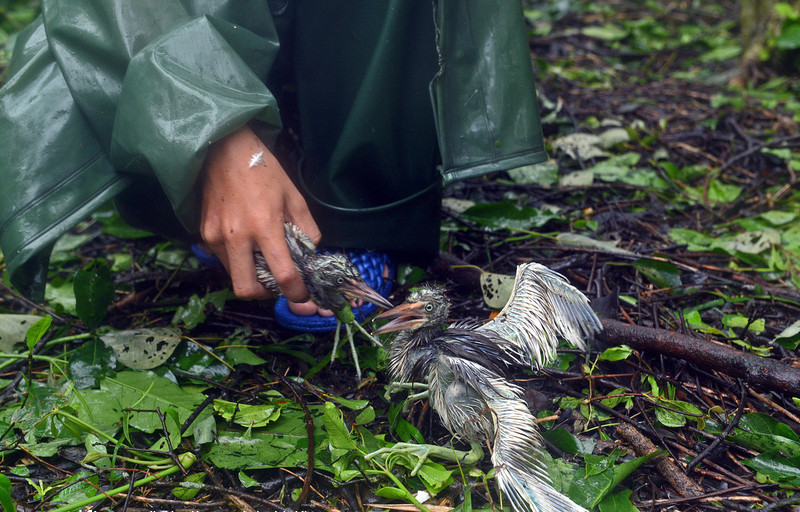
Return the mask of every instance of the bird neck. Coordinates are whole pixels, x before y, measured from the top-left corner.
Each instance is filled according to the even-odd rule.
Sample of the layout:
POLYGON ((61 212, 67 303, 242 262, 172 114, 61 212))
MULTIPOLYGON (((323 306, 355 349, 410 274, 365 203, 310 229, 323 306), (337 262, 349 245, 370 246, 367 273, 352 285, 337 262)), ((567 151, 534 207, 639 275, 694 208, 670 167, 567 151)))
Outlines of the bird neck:
POLYGON ((441 326, 427 326, 411 331, 401 331, 392 341, 389 347, 389 370, 396 380, 409 382, 414 380, 417 367, 417 361, 425 354, 425 349, 430 347, 431 343, 437 335, 442 332, 441 326))

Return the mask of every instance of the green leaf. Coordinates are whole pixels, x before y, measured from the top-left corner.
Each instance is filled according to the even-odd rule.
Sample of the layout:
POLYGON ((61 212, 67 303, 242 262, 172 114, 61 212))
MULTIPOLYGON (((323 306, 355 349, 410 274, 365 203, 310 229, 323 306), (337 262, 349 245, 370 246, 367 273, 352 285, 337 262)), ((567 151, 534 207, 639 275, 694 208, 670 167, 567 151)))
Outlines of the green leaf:
POLYGON ((26 333, 35 323, 44 317, 37 315, 9 314, 0 314, 0 352, 13 353, 15 345, 25 343, 27 339, 26 333))
POLYGON ((731 328, 736 327, 741 328, 748 327, 748 330, 756 334, 761 334, 765 329, 765 320, 762 318, 751 320, 746 316, 739 313, 724 315, 722 319, 722 324, 727 328, 731 328))
POLYGON ((267 363, 268 361, 260 357, 246 347, 232 347, 225 350, 225 357, 226 361, 233 366, 236 366, 240 364, 247 364, 253 366, 259 366, 267 363))
POLYGON ((341 405, 346 407, 352 410, 360 410, 365 408, 369 404, 369 400, 356 400, 343 398, 343 397, 332 396, 328 397, 335 401, 341 405))
POLYGON ((186 305, 178 307, 172 319, 172 325, 183 323, 187 329, 191 330, 204 322, 206 318, 205 311, 207 300, 200 298, 197 294, 193 294, 186 305))
POLYGON ((128 239, 139 239, 147 237, 154 236, 154 234, 150 232, 135 228, 126 223, 119 214, 114 211, 112 215, 100 216, 96 216, 103 226, 101 229, 102 232, 113 236, 117 238, 128 239))
POLYGON ((626 38, 629 34, 628 30, 616 24, 606 24, 602 26, 591 26, 583 27, 581 31, 585 36, 592 37, 608 41, 618 41, 626 38))
POLYGON ((587 467, 578 469, 567 494, 573 500, 589 509, 593 509, 620 483, 635 470, 650 459, 664 453, 663 451, 657 451, 642 457, 638 457, 630 461, 616 465, 612 464, 619 456, 603 457, 586 455, 587 467), (594 468, 590 470, 588 460, 592 460, 594 468))
POLYGON ((106 315, 115 293, 114 287, 111 281, 110 270, 106 262, 101 259, 96 259, 85 267, 77 271, 74 278, 73 286, 76 302, 76 310, 79 317, 86 327, 91 330, 95 329, 106 315))
POLYGON ((359 413, 355 419, 355 423, 358 425, 362 425, 370 423, 375 420, 376 414, 372 406, 370 406, 365 409, 359 413))
POLYGON ((742 190, 742 186, 731 184, 726 184, 716 179, 712 179, 709 183, 708 188, 708 197, 710 201, 721 203, 726 203, 734 201, 738 198, 742 190))
POLYGON ((772 210, 762 213, 760 216, 772 225, 775 226, 782 226, 794 221, 797 219, 798 215, 796 212, 783 211, 779 210, 772 210))
POLYGON ((728 436, 727 440, 735 444, 761 452, 778 451, 790 457, 800 457, 800 437, 788 426, 765 414, 759 413, 751 413, 742 416, 738 427, 728 436))
POLYGON ((675 288, 682 286, 681 273, 677 266, 669 262, 643 258, 634 261, 632 265, 658 288, 675 288))
POLYGON ((215 353, 213 349, 192 341, 184 341, 179 343, 168 362, 166 366, 172 369, 178 370, 189 375, 194 376, 213 381, 220 382, 230 374, 230 369, 215 353))
POLYGON ((92 339, 79 346, 73 353, 69 359, 67 370, 68 377, 74 382, 77 389, 87 389, 96 387, 102 378, 112 374, 116 365, 116 358, 113 350, 98 340, 92 339))
POLYGON ((390 430, 394 432, 403 442, 415 442, 420 444, 424 444, 424 438, 416 427, 403 418, 402 414, 403 404, 398 403, 390 406, 387 414, 387 418, 390 426, 390 430))
POLYGON ((26 334, 26 342, 28 349, 32 351, 34 347, 43 337, 51 325, 52 319, 49 315, 47 315, 34 323, 34 324, 27 329, 26 334))
POLYGON ((744 464, 764 475, 768 476, 771 481, 787 483, 794 486, 800 486, 800 456, 784 457, 775 452, 767 452, 750 459, 743 461, 744 464))
POLYGON ((600 512, 638 512, 638 510, 631 501, 630 496, 633 492, 627 489, 617 493, 608 495, 598 504, 600 512))
POLYGON ((774 342, 779 344, 791 350, 796 350, 800 342, 800 320, 798 320, 786 328, 779 334, 775 337, 774 342))
POLYGON ((0 506, 2 506, 4 512, 16 512, 17 509, 12 499, 11 494, 11 482, 9 478, 4 474, 0 474, 0 506))
POLYGON ((508 173, 512 180, 519 185, 529 185, 534 184, 542 186, 550 186, 556 184, 559 178, 558 169, 558 164, 554 161, 547 161, 541 163, 522 167, 509 170, 508 173))
POLYGON ((350 434, 349 430, 345 425, 342 413, 338 410, 334 404, 330 402, 326 402, 323 417, 323 422, 328 433, 330 446, 334 448, 356 451, 357 447, 350 434))
POLYGON ((632 354, 633 350, 632 348, 626 345, 619 345, 621 346, 611 347, 607 349, 602 353, 598 357, 598 361, 618 361, 626 359, 632 354))
POLYGON ((551 220, 559 218, 555 213, 530 207, 522 207, 510 202, 502 202, 500 203, 481 203, 467 209, 462 215, 464 219, 494 230, 504 229, 529 231, 541 227, 551 220))
POLYGON ((407 497, 407 493, 400 489, 393 487, 382 487, 375 491, 376 495, 383 498, 397 500, 402 500, 407 497))
MULTIPOLYGON (((188 393, 171 381, 152 372, 138 372, 126 371, 118 374, 114 377, 107 377, 101 383, 101 389, 113 394, 117 399, 122 409, 139 409, 140 411, 130 415, 128 419, 130 426, 147 433, 151 433, 162 430, 162 424, 155 411, 157 407, 163 411, 169 408, 174 409, 177 413, 181 426, 205 399, 201 393, 188 393)), ((193 422, 197 423, 212 413, 209 409, 205 409, 193 422)))
POLYGON ((123 417, 122 409, 118 400, 114 395, 100 389, 88 389, 84 390, 77 390, 71 398, 69 404, 75 411, 76 416, 83 421, 91 425, 97 429, 110 435, 114 435, 119 429, 121 425, 123 417))
POLYGON ((239 481, 245 488, 260 487, 260 482, 246 474, 244 471, 239 471, 237 476, 238 476, 239 481))
POLYGON ((67 405, 69 400, 62 392, 51 387, 45 384, 33 381, 28 389, 28 398, 24 407, 14 411, 11 417, 17 428, 29 433, 42 424, 56 411, 67 405))
POLYGON ((631 251, 618 247, 615 242, 598 240, 578 233, 562 232, 555 237, 560 246, 594 249, 606 252, 620 254, 633 254, 631 251))
POLYGON ((663 190, 669 188, 667 182, 651 169, 635 167, 641 158, 638 153, 630 152, 620 155, 614 156, 587 169, 587 171, 592 172, 596 178, 609 182, 617 182, 648 189, 663 190))
POLYGON ((594 449, 595 442, 590 439, 583 441, 566 430, 560 427, 551 430, 542 432, 542 436, 558 448, 568 453, 575 454, 591 454, 594 449))
POLYGON ((158 327, 156 328, 146 328, 112 332, 101 336, 100 339, 115 352, 118 361, 131 368, 141 370, 148 370, 161 365, 171 356, 181 339, 181 330, 174 328, 158 327))
POLYGON ((192 500, 200 490, 199 484, 203 484, 205 477, 205 473, 192 473, 185 476, 183 480, 184 486, 173 488, 172 493, 177 498, 185 501, 192 500))
POLYGON ((99 477, 87 471, 81 471, 65 479, 64 483, 69 484, 61 491, 54 496, 49 503, 74 503, 86 498, 93 497, 98 493, 99 487, 99 477))
POLYGON ((216 399, 213 406, 216 413, 228 422, 232 421, 236 424, 246 427, 254 428, 263 427, 279 418, 281 410, 276 404, 262 405, 255 405, 243 404, 216 399))

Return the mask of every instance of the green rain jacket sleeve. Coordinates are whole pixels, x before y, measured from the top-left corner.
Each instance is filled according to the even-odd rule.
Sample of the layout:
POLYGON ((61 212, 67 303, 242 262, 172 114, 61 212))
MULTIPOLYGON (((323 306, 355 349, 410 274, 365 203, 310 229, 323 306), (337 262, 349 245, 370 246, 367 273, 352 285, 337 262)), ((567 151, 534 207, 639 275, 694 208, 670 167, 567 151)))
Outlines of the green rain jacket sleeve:
POLYGON ((8 82, 0 92, 0 128, 6 143, 0 150, 0 170, 4 180, 0 203, 0 241, 13 285, 37 301, 42 299, 50 250, 56 239, 100 205, 122 191, 138 175, 156 176, 188 231, 197 231, 198 201, 195 183, 209 144, 252 119, 259 119, 276 132, 281 128, 275 99, 263 83, 279 45, 266 1, 253 0, 166 0, 42 1, 42 17, 20 35, 9 68, 8 82))

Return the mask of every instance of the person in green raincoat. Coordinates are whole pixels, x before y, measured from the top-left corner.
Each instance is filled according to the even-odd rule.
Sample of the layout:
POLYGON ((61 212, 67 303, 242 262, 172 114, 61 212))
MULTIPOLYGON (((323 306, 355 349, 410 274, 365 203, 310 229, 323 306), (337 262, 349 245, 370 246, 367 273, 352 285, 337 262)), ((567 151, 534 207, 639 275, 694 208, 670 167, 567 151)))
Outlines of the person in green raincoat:
POLYGON ((172 238, 201 237, 228 269, 238 297, 263 298, 267 292, 256 282, 252 251, 261 249, 284 294, 293 301, 309 298, 283 239, 283 220, 295 222, 315 240, 329 246, 375 249, 409 255, 434 255, 438 248, 442 186, 457 179, 538 163, 545 159, 522 8, 519 1, 391 0, 135 0, 42 0, 42 16, 19 35, 0 96, 0 242, 12 283, 33 300, 42 300, 50 252, 57 238, 111 199, 128 223, 172 238))

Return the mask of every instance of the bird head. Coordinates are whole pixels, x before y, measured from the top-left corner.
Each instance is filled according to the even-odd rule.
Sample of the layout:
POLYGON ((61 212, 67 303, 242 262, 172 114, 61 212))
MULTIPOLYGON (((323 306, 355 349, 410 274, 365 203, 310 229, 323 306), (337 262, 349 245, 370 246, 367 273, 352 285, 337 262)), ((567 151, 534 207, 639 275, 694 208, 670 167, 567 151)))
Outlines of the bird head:
POLYGON ((450 304, 443 288, 436 286, 424 286, 411 292, 404 303, 379 315, 375 320, 388 320, 390 321, 373 332, 378 334, 402 330, 417 330, 427 328, 440 328, 448 321, 450 304))
POLYGON ((341 253, 322 253, 316 255, 314 259, 314 270, 309 273, 307 285, 314 301, 321 306, 334 311, 339 311, 345 307, 349 298, 364 300, 383 308, 393 308, 392 304, 367 284, 356 267, 341 253))

